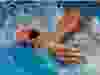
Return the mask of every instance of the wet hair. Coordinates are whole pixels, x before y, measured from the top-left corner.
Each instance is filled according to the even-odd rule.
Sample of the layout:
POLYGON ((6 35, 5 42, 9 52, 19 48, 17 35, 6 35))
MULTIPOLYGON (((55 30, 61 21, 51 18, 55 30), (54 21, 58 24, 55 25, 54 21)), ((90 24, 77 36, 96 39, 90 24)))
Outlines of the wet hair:
POLYGON ((33 39, 31 38, 37 38, 40 34, 38 30, 34 29, 33 28, 29 35, 29 38, 33 39))

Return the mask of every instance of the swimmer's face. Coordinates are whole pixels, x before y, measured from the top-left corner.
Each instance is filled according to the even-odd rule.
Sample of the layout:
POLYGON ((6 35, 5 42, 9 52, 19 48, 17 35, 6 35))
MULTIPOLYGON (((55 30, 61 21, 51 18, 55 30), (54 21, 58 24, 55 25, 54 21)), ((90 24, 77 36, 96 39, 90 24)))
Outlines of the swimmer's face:
POLYGON ((72 48, 74 49, 70 48, 64 48, 64 43, 65 42, 61 43, 62 39, 63 41, 65 40, 61 38, 64 37, 64 33, 63 32, 61 33, 62 32, 55 33, 55 36, 53 31, 52 33, 46 32, 42 33, 44 32, 40 32, 40 38, 36 40, 33 40, 34 46, 36 48, 38 48, 38 45, 40 45, 40 48, 50 48, 52 51, 53 52, 55 53, 59 60, 59 56, 61 58, 65 58, 63 59, 65 64, 75 64, 75 63, 79 64, 80 62, 80 49, 78 48, 72 48), (47 36, 47 37, 44 36, 48 35, 47 36), (58 38, 55 38, 56 37, 58 38))

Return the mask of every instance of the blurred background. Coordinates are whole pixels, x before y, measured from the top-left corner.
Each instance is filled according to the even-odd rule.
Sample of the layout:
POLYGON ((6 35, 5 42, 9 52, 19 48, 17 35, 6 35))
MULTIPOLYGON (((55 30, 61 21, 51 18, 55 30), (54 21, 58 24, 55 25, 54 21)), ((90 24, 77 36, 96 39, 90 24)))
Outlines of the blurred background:
MULTIPOLYGON (((34 28, 41 31, 42 32, 56 32, 56 25, 57 21, 55 16, 63 16, 64 14, 64 9, 62 8, 56 8, 55 3, 54 3, 52 8, 51 9, 49 5, 48 7, 50 8, 45 7, 45 6, 42 8, 39 7, 37 3, 36 6, 33 6, 33 8, 32 9, 30 5, 29 4, 29 8, 27 4, 26 7, 20 4, 18 5, 14 5, 16 4, 12 3, 8 5, 6 3, 5 5, 1 4, 2 6, 2 8, 0 8, 0 59, 0 64, 8 64, 6 63, 14 64, 15 62, 16 57, 15 57, 16 55, 20 56, 17 59, 18 61, 17 62, 18 64, 17 65, 19 69, 18 68, 17 72, 30 71, 26 68, 28 68, 32 66, 30 65, 27 66, 26 64, 31 64, 33 63, 27 63, 25 59, 22 59, 24 58, 30 54, 32 50, 27 54, 28 51, 25 52, 24 51, 20 52, 21 49, 17 50, 17 53, 16 50, 16 35, 15 30, 16 32, 16 24, 17 26, 18 22, 16 22, 16 16, 33 16, 33 22, 32 20, 33 28, 34 28), (23 57, 21 58, 20 57, 23 54, 23 57), (24 71, 24 66, 25 66, 26 67, 24 71), (23 63, 26 63, 24 64, 24 65, 23 67, 23 63), (41 27, 40 25, 41 23, 41 27), (24 52, 24 54, 22 53, 24 52), (2 58, 3 56, 3 60, 2 58), (22 63, 20 63, 21 61, 22 63), (10 60, 7 60, 8 59, 10 60)), ((73 37, 77 40, 77 42, 80 40, 80 44, 79 43, 77 44, 80 45, 82 59, 81 62, 81 63, 85 64, 89 63, 90 64, 98 64, 96 65, 99 66, 99 49, 100 49, 99 46, 99 32, 96 32, 95 25, 96 27, 96 21, 94 20, 97 20, 97 24, 99 25, 99 18, 96 19, 95 15, 96 11, 95 8, 81 8, 80 11, 82 17, 81 18, 81 36, 80 33, 75 33, 73 37), (90 14, 94 17, 89 16, 89 17, 86 16, 90 14), (87 11, 86 14, 84 11, 87 11), (81 41, 80 38, 82 39, 81 41), (95 9, 95 13, 94 11, 95 9), (82 13, 84 12, 84 14, 82 13), (96 36, 97 34, 97 38, 96 36), (88 12, 89 11, 91 12, 88 12)), ((64 42, 69 46, 71 46, 72 42, 71 41, 69 45, 68 42, 64 42)), ((12 69, 11 70, 16 68, 16 66, 14 65, 12 66, 11 67, 12 69)), ((29 61, 31 62, 31 55, 29 55, 29 61)), ((26 73, 29 75, 32 75, 31 72, 26 73)), ((26 23, 31 24, 31 20, 30 22, 26 22, 26 23)), ((99 67, 98 67, 97 67, 97 71, 99 71, 99 67)), ((40 66, 41 65, 37 66, 35 66, 39 68, 40 66)), ((67 36, 68 38, 68 35, 64 35, 67 36)), ((8 68, 10 68, 10 67, 9 65, 8 68)), ((22 20, 21 22, 23 22, 22 20)), ((7 68, 6 70, 8 70, 7 68)), ((9 72, 11 72, 10 70, 9 72)), ((28 57, 27 58, 28 60, 28 57)))

